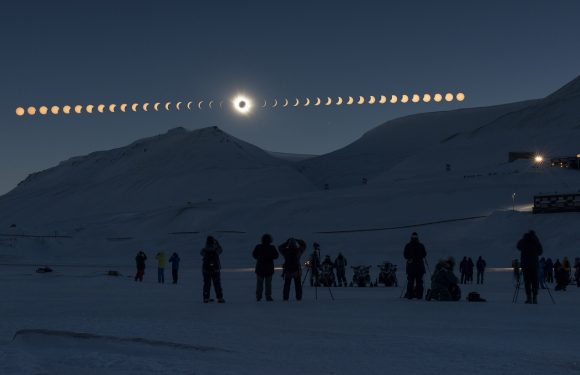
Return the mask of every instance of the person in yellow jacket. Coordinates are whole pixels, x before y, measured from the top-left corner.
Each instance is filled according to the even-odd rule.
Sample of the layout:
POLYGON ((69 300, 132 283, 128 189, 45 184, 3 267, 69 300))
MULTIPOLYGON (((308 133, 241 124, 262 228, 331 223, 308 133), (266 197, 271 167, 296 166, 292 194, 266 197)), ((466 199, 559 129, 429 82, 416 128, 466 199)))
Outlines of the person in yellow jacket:
POLYGON ((157 253, 155 258, 158 263, 158 283, 164 283, 164 271, 166 264, 166 257, 164 251, 161 251, 157 253))

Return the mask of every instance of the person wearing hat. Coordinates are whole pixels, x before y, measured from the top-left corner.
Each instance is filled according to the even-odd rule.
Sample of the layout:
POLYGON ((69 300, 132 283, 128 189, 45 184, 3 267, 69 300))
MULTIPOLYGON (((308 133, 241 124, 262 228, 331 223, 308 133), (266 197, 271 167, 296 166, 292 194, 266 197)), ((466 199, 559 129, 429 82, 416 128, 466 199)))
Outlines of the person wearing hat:
POLYGON ((533 230, 531 230, 524 234, 517 244, 517 248, 521 253, 521 264, 526 294, 526 304, 537 304, 537 297, 539 285, 538 275, 539 261, 539 256, 542 255, 543 248, 537 236, 533 230))
POLYGON ((426 256, 426 251, 424 245, 418 241, 418 234, 413 231, 410 242, 405 247, 404 252, 404 256, 406 260, 406 270, 408 283, 405 297, 409 299, 415 298, 419 299, 423 299, 423 276, 425 273, 425 267, 424 260, 426 256))
POLYGON ((261 239, 261 243, 255 246, 252 255, 256 261, 255 272, 257 276, 256 298, 259 302, 263 297, 264 283, 265 285, 265 295, 267 301, 273 301, 272 294, 272 279, 274 272, 274 260, 278 258, 279 254, 276 246, 272 245, 273 240, 271 234, 264 234, 261 239))

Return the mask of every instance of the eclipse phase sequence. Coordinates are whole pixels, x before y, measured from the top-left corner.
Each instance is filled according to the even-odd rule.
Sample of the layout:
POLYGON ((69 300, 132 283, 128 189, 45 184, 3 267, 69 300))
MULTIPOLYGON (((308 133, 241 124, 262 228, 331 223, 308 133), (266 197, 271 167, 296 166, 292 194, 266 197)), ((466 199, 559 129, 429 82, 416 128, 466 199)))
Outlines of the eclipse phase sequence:
MULTIPOLYGON (((152 112, 169 111, 173 110, 180 111, 184 110, 191 111, 195 109, 202 110, 220 110, 224 108, 224 100, 200 100, 196 102, 183 100, 175 102, 169 101, 165 102, 125 103, 118 104, 114 103, 93 105, 94 104, 82 105, 78 104, 73 106, 69 105, 60 106, 56 105, 49 106, 43 105, 37 108, 36 106, 16 107, 15 114, 20 117, 26 115, 31 116, 82 114, 93 114, 95 109, 100 113, 152 112)), ((262 111, 266 109, 320 107, 387 104, 428 103, 433 102, 437 103, 458 101, 463 102, 466 97, 464 93, 460 92, 454 94, 449 92, 444 94, 436 93, 413 94, 369 96, 355 95, 355 96, 288 98, 263 99, 263 104, 258 106, 262 111)), ((254 109, 254 99, 244 94, 239 94, 233 99, 229 101, 229 108, 239 115, 249 115, 254 109)))

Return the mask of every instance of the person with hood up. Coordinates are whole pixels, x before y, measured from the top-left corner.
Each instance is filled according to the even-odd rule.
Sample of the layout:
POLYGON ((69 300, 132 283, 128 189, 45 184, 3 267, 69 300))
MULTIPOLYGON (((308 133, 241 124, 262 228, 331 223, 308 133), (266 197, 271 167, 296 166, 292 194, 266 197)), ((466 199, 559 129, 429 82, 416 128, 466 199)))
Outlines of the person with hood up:
POLYGON ((164 251, 161 251, 156 254, 155 258, 158 263, 158 283, 164 283, 164 271, 166 264, 166 257, 164 251))
POLYGON ((283 267, 283 276, 284 280, 283 297, 284 301, 289 301, 290 288, 293 280, 295 287, 296 300, 299 301, 302 299, 302 286, 300 278, 301 276, 301 266, 300 259, 306 248, 306 243, 300 239, 290 238, 279 246, 280 253, 284 256, 285 260, 283 267))
POLYGON ((179 270, 180 258, 179 256, 175 251, 169 259, 170 264, 171 262, 172 268, 172 274, 173 284, 177 284, 178 280, 178 276, 179 270))
POLYGON ((202 258, 203 289, 203 302, 207 303, 211 301, 210 296, 211 284, 213 283, 218 303, 224 303, 220 272, 221 268, 220 259, 220 255, 222 252, 222 248, 216 239, 211 236, 207 236, 205 247, 200 252, 202 258))
POLYGON ((517 248, 521 253, 521 263, 526 294, 526 304, 537 304, 537 297, 539 286, 538 274, 539 262, 539 257, 543 252, 543 248, 536 234, 532 229, 524 234, 517 244, 517 248))
POLYGON ((461 297, 461 292, 458 283, 459 281, 453 270, 455 263, 454 258, 450 257, 448 259, 439 261, 431 278, 431 289, 428 291, 427 300, 433 299, 439 301, 459 301, 461 297))
POLYGON ((146 262, 147 258, 146 254, 142 251, 139 251, 135 258, 137 271, 134 280, 142 282, 143 280, 145 269, 146 262))
POLYGON ((253 258, 256 259, 255 273, 257 277, 256 296, 256 300, 260 301, 263 295, 264 285, 265 283, 265 291, 266 301, 273 302, 272 293, 272 280, 274 272, 274 260, 278 258, 279 254, 276 246, 272 245, 273 240, 271 234, 264 234, 261 239, 261 244, 256 245, 252 253, 253 258))
POLYGON ((423 299, 423 276, 425 273, 425 263, 426 251, 424 245, 419 240, 417 232, 413 232, 409 243, 404 247, 404 256, 406 260, 406 270, 408 283, 405 297, 409 299, 415 298, 419 299, 423 299))

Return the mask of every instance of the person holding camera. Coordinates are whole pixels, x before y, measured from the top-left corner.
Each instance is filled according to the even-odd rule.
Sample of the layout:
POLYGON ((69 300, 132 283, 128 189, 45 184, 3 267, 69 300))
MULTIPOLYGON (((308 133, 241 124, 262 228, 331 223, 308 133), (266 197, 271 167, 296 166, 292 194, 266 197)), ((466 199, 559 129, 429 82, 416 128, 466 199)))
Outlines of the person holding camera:
POLYGON ((278 251, 272 243, 273 240, 271 234, 264 234, 261 239, 261 243, 255 247, 252 254, 254 259, 256 259, 256 263, 255 272, 257 276, 256 298, 259 302, 262 298, 264 285, 265 282, 265 292, 266 300, 270 302, 273 301, 272 294, 272 279, 274 272, 274 260, 279 257, 278 251))
POLYGON ((221 266, 219 256, 222 252, 222 248, 216 239, 211 236, 207 236, 205 247, 200 252, 203 258, 202 264, 203 284, 203 302, 206 303, 210 302, 210 294, 211 284, 213 283, 218 303, 224 303, 223 293, 221 284, 220 273, 221 266))
POLYGON ((296 301, 300 301, 302 297, 301 268, 300 258, 306 249, 306 243, 300 239, 289 238, 289 239, 279 246, 280 253, 284 256, 285 260, 283 267, 283 275, 284 281, 283 296, 284 302, 289 300, 290 289, 292 281, 294 281, 296 297, 296 301))
POLYGON ((142 282, 144 276, 147 257, 145 253, 143 251, 139 251, 135 258, 137 271, 134 280, 137 281, 142 282))

